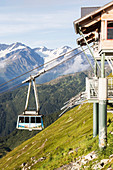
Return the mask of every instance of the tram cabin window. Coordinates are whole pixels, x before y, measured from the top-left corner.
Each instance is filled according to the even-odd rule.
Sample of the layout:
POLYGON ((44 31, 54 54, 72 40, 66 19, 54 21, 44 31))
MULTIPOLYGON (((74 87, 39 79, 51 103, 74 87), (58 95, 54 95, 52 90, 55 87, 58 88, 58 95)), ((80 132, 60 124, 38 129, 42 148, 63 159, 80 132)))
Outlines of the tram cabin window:
POLYGON ((29 117, 25 117, 25 123, 29 123, 29 117))
POLYGON ((107 24, 107 39, 110 40, 108 39, 113 39, 113 21, 108 21, 107 24))
POLYGON ((31 117, 31 123, 35 123, 35 117, 31 117))
POLYGON ((19 121, 20 123, 24 123, 24 117, 19 117, 19 121))
POLYGON ((36 123, 41 123, 41 117, 36 117, 36 123))

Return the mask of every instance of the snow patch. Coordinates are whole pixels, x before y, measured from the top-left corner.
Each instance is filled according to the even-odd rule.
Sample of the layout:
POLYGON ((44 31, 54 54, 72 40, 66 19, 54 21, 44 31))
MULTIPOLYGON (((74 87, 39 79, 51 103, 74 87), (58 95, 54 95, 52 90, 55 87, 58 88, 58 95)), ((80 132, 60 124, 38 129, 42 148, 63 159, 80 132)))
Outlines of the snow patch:
POLYGON ((3 59, 1 60, 6 59, 6 55, 10 53, 18 50, 21 50, 27 47, 24 47, 26 46, 20 45, 16 47, 14 46, 17 44, 13 44, 12 46, 4 50, 1 50, 0 53, 0 58, 1 58, 3 59))
POLYGON ((71 47, 65 46, 63 47, 52 50, 51 49, 47 49, 46 47, 41 47, 36 49, 36 51, 40 56, 44 58, 44 61, 45 63, 50 61, 60 56, 61 55, 65 54, 66 53, 71 50, 71 47))

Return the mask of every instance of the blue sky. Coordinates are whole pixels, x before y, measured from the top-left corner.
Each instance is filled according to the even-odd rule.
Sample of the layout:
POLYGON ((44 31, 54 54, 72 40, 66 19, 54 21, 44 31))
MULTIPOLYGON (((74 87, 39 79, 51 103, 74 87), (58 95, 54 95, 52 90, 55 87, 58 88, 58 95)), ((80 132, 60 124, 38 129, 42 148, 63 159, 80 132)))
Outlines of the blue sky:
POLYGON ((80 18, 81 8, 81 7, 88 6, 102 6, 110 2, 111 1, 105 0, 0 0, 0 43, 11 44, 11 43, 20 42, 25 44, 33 48, 41 46, 45 46, 48 48, 58 48, 67 45, 73 48, 77 46, 76 44, 76 40, 77 36, 75 34, 73 26, 73 21, 79 18, 80 18))

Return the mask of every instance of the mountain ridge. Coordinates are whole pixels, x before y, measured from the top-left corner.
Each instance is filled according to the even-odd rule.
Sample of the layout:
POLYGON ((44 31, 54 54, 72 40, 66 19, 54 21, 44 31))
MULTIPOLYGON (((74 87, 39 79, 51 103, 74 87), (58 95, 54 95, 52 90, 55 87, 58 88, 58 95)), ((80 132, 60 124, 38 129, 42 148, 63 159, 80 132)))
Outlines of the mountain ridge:
MULTIPOLYGON (((71 56, 76 54, 81 51, 77 50, 76 50, 70 53, 70 55, 65 55, 64 57, 64 54, 72 50, 72 48, 67 46, 55 49, 49 49, 46 47, 41 47, 33 48, 33 49, 29 47, 24 44, 18 42, 10 45, 2 44, 0 44, 0 80, 4 81, 4 82, 9 80, 26 72, 35 68, 48 62, 49 61, 55 59, 61 55, 63 56, 59 59, 54 60, 54 62, 51 62, 51 64, 44 66, 39 69, 29 73, 22 77, 18 82, 20 82, 30 76, 30 74, 36 74, 39 70, 44 68, 47 69, 63 61, 71 56)), ((83 54, 81 54, 76 57, 66 62, 65 62, 47 73, 45 73, 41 78, 40 77, 38 82, 40 83, 44 83, 51 80, 56 78, 61 75, 66 74, 68 74, 80 71, 86 70, 89 66, 85 57, 83 54)))

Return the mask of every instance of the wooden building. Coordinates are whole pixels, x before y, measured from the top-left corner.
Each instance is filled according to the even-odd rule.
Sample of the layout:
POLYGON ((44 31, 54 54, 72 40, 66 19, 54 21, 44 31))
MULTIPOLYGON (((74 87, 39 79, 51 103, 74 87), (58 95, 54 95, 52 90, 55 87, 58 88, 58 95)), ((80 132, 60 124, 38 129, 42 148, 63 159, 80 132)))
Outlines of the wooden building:
MULTIPOLYGON (((99 42, 97 43, 96 43, 96 47, 94 50, 99 52, 97 53, 101 53, 101 51, 104 51, 106 56, 113 56, 113 1, 111 1, 111 2, 102 7, 98 8, 94 11, 90 13, 75 21, 74 20, 74 24, 75 32, 79 35, 81 30, 82 32, 86 38, 86 39, 89 44, 92 42, 99 42)), ((78 45, 86 45, 85 41, 84 41, 83 37, 80 37, 77 41, 78 45)), ((99 57, 97 54, 95 57, 99 57)))

